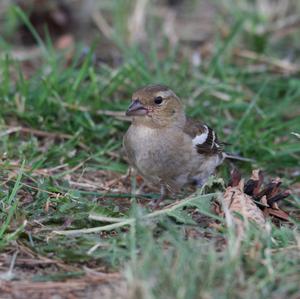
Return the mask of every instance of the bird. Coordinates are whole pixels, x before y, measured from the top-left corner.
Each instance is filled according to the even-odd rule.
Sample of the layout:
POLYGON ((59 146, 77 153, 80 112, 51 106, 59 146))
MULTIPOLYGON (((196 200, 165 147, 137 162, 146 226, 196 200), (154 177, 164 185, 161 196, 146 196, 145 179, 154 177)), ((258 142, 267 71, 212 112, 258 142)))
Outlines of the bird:
POLYGON ((219 141, 216 132, 204 122, 189 118, 185 113, 184 107, 180 99, 169 87, 159 84, 153 84, 140 88, 133 93, 131 103, 126 112, 126 116, 132 117, 132 122, 123 139, 123 145, 130 164, 143 178, 146 182, 160 190, 160 197, 158 203, 163 200, 168 192, 174 194, 179 192, 186 184, 195 184, 200 187, 203 186, 210 176, 214 173, 216 168, 223 162, 227 155, 224 151, 224 142, 219 141))

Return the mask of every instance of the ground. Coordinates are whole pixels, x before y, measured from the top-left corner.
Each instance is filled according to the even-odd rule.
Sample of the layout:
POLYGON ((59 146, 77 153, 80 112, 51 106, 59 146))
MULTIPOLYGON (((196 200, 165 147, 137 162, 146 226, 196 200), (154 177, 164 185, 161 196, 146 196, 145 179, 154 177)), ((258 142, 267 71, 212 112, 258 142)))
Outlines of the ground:
POLYGON ((0 139, 0 298, 140 298, 299 298, 300 260, 299 212, 300 204, 300 64, 299 21, 300 7, 297 1, 219 1, 101 1, 94 3, 87 1, 46 1, 39 7, 32 1, 7 1, 0 4, 0 139), (160 195, 147 186, 144 194, 135 195, 135 191, 142 183, 142 179, 128 172, 128 163, 122 147, 122 138, 130 122, 124 115, 134 90, 149 83, 162 83, 170 86, 181 98, 189 115, 206 122, 217 131, 220 139, 228 144, 225 150, 254 160, 250 162, 225 162, 203 190, 188 188, 174 198, 167 199, 157 211, 149 203, 160 195), (228 183, 232 167, 238 168, 247 181, 253 169, 261 169, 267 182, 279 176, 282 181, 282 190, 290 190, 292 194, 277 204, 290 215, 288 221, 268 217, 265 228, 248 222, 241 237, 227 218, 217 212, 216 205, 228 183))

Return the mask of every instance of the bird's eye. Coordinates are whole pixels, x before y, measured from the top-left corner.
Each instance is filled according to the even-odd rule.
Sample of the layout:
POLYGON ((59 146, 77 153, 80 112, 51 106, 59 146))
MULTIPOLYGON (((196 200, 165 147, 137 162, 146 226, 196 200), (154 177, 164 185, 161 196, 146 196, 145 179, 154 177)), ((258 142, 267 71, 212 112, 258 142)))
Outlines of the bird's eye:
POLYGON ((157 96, 157 98, 156 96, 154 100, 155 104, 157 104, 158 105, 162 103, 163 102, 163 98, 161 96, 157 96))

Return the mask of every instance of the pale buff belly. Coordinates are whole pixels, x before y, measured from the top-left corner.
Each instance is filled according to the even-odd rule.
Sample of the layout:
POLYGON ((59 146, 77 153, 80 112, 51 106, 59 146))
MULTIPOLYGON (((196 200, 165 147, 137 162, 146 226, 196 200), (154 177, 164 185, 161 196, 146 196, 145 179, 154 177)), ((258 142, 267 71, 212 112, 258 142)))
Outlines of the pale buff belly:
POLYGON ((135 134, 132 134, 130 140, 131 147, 134 153, 134 164, 143 177, 149 182, 153 184, 163 184, 167 185, 172 189, 178 189, 195 178, 203 180, 213 172, 216 166, 215 158, 199 155, 192 145, 191 138, 184 134, 179 134, 168 132, 163 133, 150 129, 148 132, 135 130, 135 134), (210 167, 208 170, 206 166, 210 167))

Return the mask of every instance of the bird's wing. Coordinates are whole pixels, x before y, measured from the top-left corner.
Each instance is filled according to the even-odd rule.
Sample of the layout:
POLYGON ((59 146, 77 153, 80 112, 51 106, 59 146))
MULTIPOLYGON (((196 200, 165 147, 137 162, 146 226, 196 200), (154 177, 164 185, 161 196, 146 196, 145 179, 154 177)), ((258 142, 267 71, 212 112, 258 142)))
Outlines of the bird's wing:
POLYGON ((184 132, 192 138, 192 142, 196 149, 198 153, 202 154, 211 155, 217 154, 222 152, 225 144, 219 141, 216 132, 207 125, 198 121, 187 118, 186 123, 184 128, 184 132))

